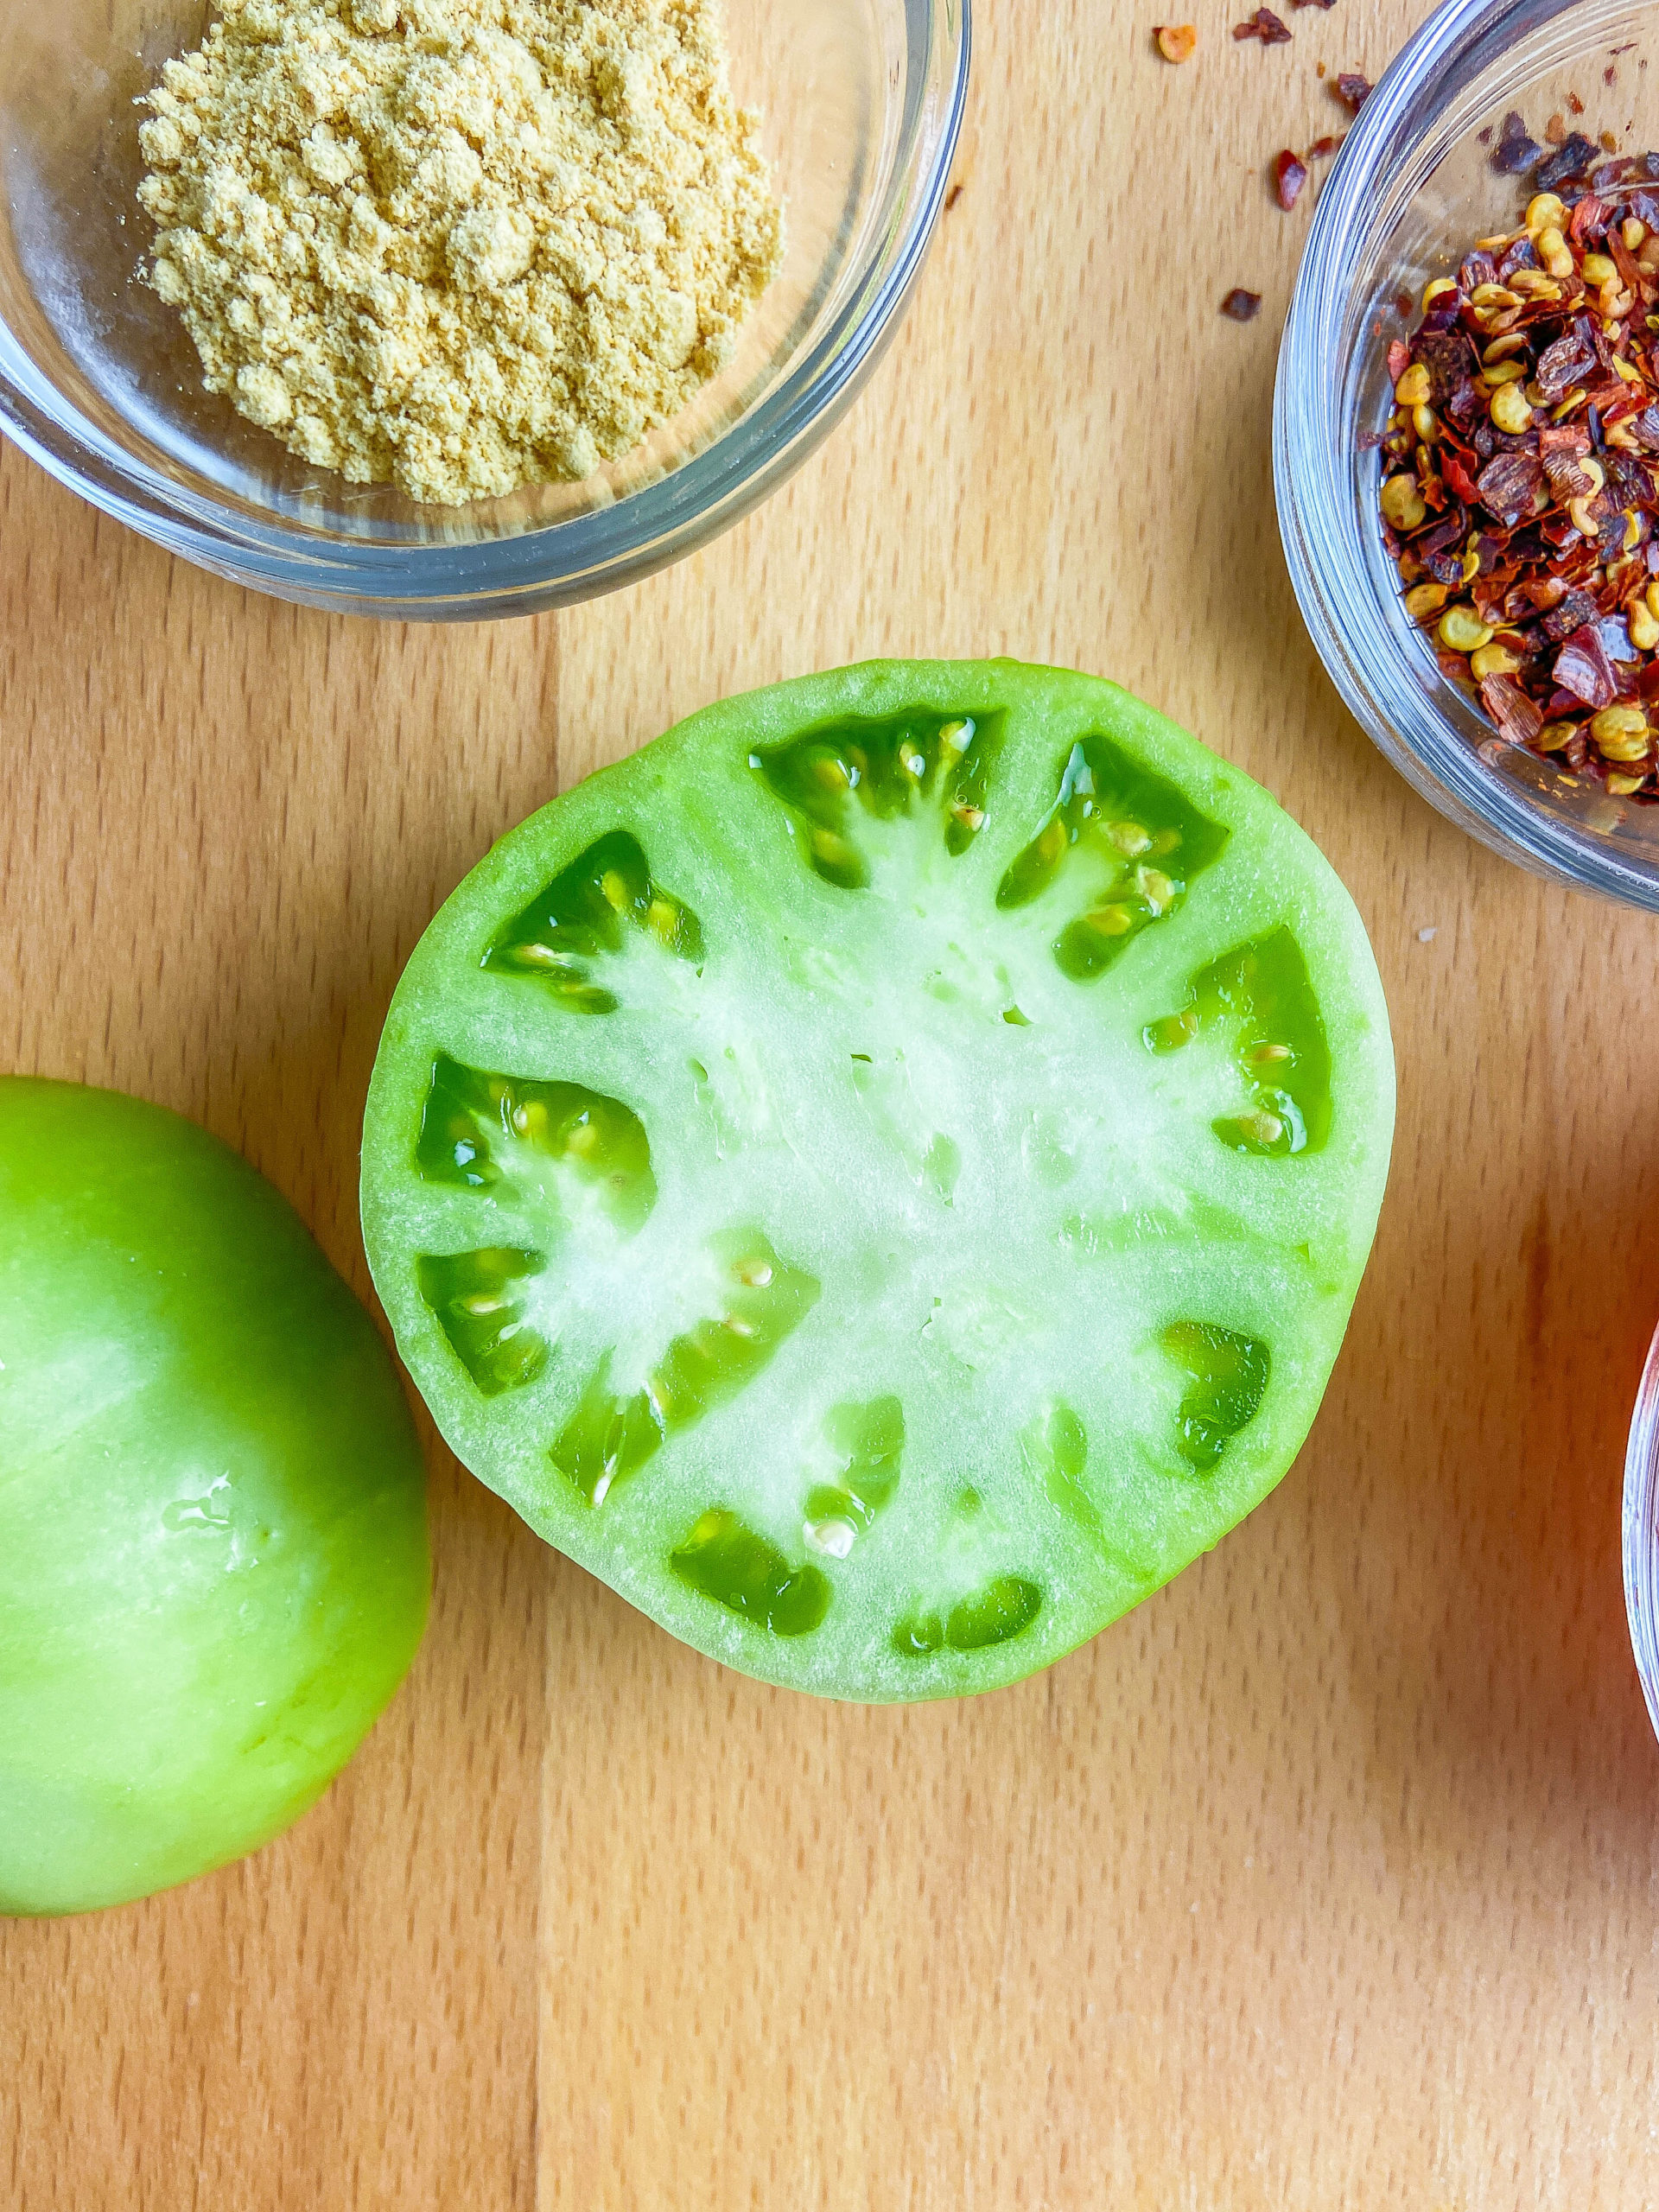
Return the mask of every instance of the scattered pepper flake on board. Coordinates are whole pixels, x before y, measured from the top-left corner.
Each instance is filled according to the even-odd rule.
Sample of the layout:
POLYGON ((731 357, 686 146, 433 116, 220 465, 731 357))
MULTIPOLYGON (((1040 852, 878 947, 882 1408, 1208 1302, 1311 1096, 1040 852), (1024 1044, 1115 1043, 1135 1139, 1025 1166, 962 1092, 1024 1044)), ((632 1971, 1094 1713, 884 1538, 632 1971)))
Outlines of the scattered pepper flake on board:
POLYGON ((1559 147, 1563 143, 1567 136, 1567 124, 1563 115, 1557 111, 1552 114, 1548 120, 1545 129, 1544 137, 1546 143, 1552 147, 1559 147))
POLYGON ((1585 111, 1584 103, 1576 92, 1569 92, 1567 98, 1567 105, 1570 112, 1575 116, 1582 115, 1585 111))
POLYGON ((1351 72, 1340 73, 1336 79, 1335 87, 1337 97, 1356 115, 1373 89, 1372 84, 1362 74, 1351 72))
POLYGON ((1339 149, 1345 133, 1325 134, 1315 140, 1307 149, 1306 160, 1328 159, 1339 149))
POLYGON ((1179 65, 1187 60, 1195 50, 1198 35, 1196 26, 1190 24, 1154 27, 1154 35, 1160 52, 1167 62, 1179 65))
POLYGON ((1221 314, 1242 324, 1255 320, 1262 304, 1262 296, 1236 286, 1227 293, 1221 304, 1221 314))
POLYGON ((1234 26, 1232 35, 1236 41, 1257 38, 1263 46, 1290 42, 1293 34, 1279 16, 1265 7, 1259 7, 1251 17, 1234 26))
POLYGON ((1273 188, 1277 204, 1287 213, 1292 210, 1306 180, 1307 171, 1304 164, 1292 150, 1284 149, 1274 158, 1272 171, 1273 188))
POLYGON ((1409 617, 1428 637, 1440 669, 1478 701, 1501 742, 1555 760, 1569 776, 1643 804, 1659 800, 1659 153, 1611 158, 1577 132, 1532 167, 1531 197, 1519 226, 1478 240, 1453 274, 1434 278, 1424 290, 1417 329, 1387 349, 1395 405, 1382 438, 1382 526, 1409 617))

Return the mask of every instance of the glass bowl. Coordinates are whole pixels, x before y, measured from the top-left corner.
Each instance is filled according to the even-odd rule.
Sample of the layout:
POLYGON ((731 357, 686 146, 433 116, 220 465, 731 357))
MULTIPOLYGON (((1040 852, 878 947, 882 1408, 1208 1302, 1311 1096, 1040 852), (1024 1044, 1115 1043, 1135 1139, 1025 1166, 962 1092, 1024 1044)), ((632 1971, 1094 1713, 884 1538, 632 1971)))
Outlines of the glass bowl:
POLYGON ((681 416, 630 455, 578 485, 546 485, 455 508, 420 506, 391 486, 356 486, 310 467, 201 388, 199 361, 180 321, 133 273, 153 234, 134 197, 141 171, 135 99, 156 81, 162 60, 199 44, 211 12, 202 0, 63 0, 0 8, 0 426, 50 472, 108 512, 191 561, 254 588, 324 607, 411 619, 493 617, 564 604, 629 582, 696 547, 739 518, 798 466, 845 409, 890 336, 914 283, 941 206, 967 88, 969 0, 727 0, 734 95, 763 111, 762 143, 786 208, 786 256, 780 273, 743 325, 734 359, 681 416))
POLYGON ((1653 1726, 1659 1732, 1659 1337, 1656 1333, 1645 1365, 1631 1425, 1626 1460, 1623 1510, 1623 1559, 1627 1612, 1637 1667, 1653 1726))
POLYGON ((1361 435, 1382 427, 1393 404, 1384 356, 1389 341, 1414 324, 1423 284, 1454 266, 1477 236, 1498 231, 1525 205, 1525 180, 1497 175, 1489 158, 1506 111, 1518 109, 1536 140, 1556 112, 1593 139, 1611 130, 1624 152, 1659 145, 1659 11, 1599 0, 1446 0, 1408 41, 1363 105, 1343 146, 1316 208, 1281 349, 1274 410, 1274 480, 1281 534, 1295 592, 1316 648, 1345 703, 1382 752, 1433 805, 1491 848, 1545 875, 1649 909, 1659 909, 1659 807, 1616 800, 1594 783, 1576 784, 1548 760, 1503 742, 1471 699, 1440 673, 1427 644, 1405 615, 1377 522, 1378 454, 1359 449, 1361 435), (1395 305, 1397 295, 1410 295, 1409 317, 1395 305))

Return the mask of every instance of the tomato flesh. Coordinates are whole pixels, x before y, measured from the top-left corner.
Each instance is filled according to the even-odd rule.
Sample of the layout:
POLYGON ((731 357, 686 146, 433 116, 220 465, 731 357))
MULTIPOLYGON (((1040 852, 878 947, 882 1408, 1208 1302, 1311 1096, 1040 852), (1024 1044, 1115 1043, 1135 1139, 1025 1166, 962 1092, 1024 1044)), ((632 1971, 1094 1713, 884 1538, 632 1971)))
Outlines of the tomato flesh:
POLYGON ((837 1696, 885 1700, 953 1694, 1011 1681, 1070 1650, 1216 1541, 1284 1473, 1316 1412, 1369 1251, 1386 1173, 1394 1097, 1386 1011, 1365 934, 1340 883, 1306 836, 1249 779, 1109 683, 1013 664, 878 663, 721 703, 550 805, 504 840, 455 892, 412 957, 386 1023, 365 1126, 364 1218, 372 1265, 406 1361, 452 1446, 542 1533, 681 1637, 757 1675, 837 1696))
POLYGON ((429 1575, 422 1458, 393 1364, 368 1318, 278 1194, 237 1155, 176 1115, 113 1092, 15 1077, 0 1079, 0 1913, 66 1913, 120 1902, 175 1885, 251 1849, 297 1818, 347 1758, 409 1667, 424 1622, 429 1575))

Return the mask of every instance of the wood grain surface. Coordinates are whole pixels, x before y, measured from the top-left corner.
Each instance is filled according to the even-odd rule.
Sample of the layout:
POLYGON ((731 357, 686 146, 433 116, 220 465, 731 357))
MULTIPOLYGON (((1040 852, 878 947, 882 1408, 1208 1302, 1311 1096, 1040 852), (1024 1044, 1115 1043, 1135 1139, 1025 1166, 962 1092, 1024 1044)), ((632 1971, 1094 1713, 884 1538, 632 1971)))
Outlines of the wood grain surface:
POLYGON ((1213 8, 1192 64, 1172 69, 1118 0, 984 0, 960 186, 910 320, 869 391, 815 462, 738 531, 654 582, 556 619, 432 632, 331 620, 249 596, 181 566, 79 505, 9 448, 0 459, 0 1066, 122 1084, 200 1116, 270 1174, 366 1292, 353 1198, 359 1116, 378 1026, 399 966, 438 900, 497 835, 550 794, 717 693, 870 653, 1010 652, 1113 673, 1270 785, 1322 844, 1360 901, 1383 969, 1400 1052, 1400 1136, 1375 1259, 1324 1411, 1294 1471, 1240 1532, 1114 1630, 1023 1688, 952 1707, 865 1711, 776 1694, 696 1658, 545 1548, 433 1443, 436 1608, 415 1675, 346 1776, 293 1833, 243 1865, 146 1904, 67 1923, 0 1923, 0 2205, 25 2212, 442 2207, 448 2212, 932 2212, 1639 2207, 1659 2202, 1659 1764, 1629 1658, 1618 1560, 1623 1433, 1659 1299, 1658 925, 1544 887, 1466 842, 1405 789, 1340 709, 1304 636, 1277 550, 1268 457, 1273 355, 1309 210, 1274 208, 1265 164, 1342 121, 1314 66, 1380 72, 1421 0, 1298 11, 1290 47, 1236 46, 1213 8), (1216 312, 1235 283, 1266 295, 1254 326, 1216 312))

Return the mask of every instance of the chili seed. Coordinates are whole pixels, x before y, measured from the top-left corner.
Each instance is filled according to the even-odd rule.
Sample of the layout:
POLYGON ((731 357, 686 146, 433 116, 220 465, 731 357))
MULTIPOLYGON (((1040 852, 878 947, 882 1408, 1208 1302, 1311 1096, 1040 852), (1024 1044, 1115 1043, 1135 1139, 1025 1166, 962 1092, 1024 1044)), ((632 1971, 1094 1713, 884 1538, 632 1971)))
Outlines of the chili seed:
POLYGON ((1491 628, 1478 620, 1470 607, 1459 604, 1448 607, 1441 617, 1435 632, 1443 645, 1453 652, 1468 654, 1488 644, 1493 634, 1491 628))
POLYGON ((1649 734, 1644 713, 1638 706, 1618 703, 1602 709, 1591 717, 1590 734, 1607 760, 1630 763, 1646 757, 1649 744, 1649 734))
POLYGON ((1382 510, 1391 527, 1399 531, 1410 532, 1421 526, 1427 516, 1427 509, 1414 477, 1403 474, 1391 477, 1384 486, 1382 493, 1382 510))
POLYGON ((1191 23, 1183 25, 1154 27, 1154 35, 1160 51, 1165 60, 1173 64, 1181 64, 1191 57, 1197 45, 1197 28, 1191 23))

